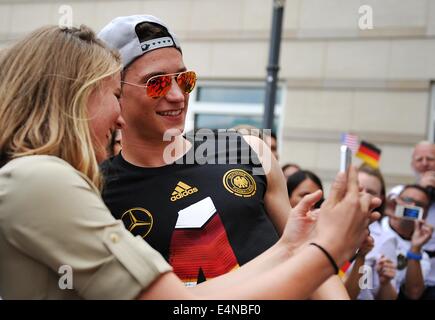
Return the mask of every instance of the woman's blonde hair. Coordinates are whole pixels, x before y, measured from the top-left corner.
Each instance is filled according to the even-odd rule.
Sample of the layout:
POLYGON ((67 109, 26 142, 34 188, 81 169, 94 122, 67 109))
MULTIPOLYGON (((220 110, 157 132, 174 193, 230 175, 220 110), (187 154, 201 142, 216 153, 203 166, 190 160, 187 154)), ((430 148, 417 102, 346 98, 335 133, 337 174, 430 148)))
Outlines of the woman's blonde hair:
POLYGON ((115 74, 121 70, 120 54, 110 50, 98 39, 93 31, 84 25, 79 28, 60 28, 53 25, 36 30, 10 48, 0 52, 0 166, 14 158, 31 155, 53 155, 61 158, 86 175, 97 187, 101 187, 99 171, 88 122, 87 102, 91 92, 107 77, 115 74))

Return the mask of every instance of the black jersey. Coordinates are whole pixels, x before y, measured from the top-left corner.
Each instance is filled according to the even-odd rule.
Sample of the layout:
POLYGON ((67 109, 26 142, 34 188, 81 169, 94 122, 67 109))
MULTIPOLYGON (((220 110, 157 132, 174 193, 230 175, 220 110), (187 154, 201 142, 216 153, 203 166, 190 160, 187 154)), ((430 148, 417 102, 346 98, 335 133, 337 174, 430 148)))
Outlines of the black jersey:
POLYGON ((193 146, 183 157, 172 164, 155 168, 138 167, 127 162, 119 155, 107 160, 102 166, 105 177, 103 196, 105 202, 115 218, 122 219, 127 229, 135 235, 139 235, 166 258, 173 267, 176 274, 187 284, 192 285, 228 272, 251 260, 273 245, 278 239, 276 231, 265 211, 264 200, 267 185, 266 176, 257 174, 261 167, 255 153, 240 135, 232 133, 221 136, 215 132, 213 137, 206 139, 197 137, 192 141, 193 146))

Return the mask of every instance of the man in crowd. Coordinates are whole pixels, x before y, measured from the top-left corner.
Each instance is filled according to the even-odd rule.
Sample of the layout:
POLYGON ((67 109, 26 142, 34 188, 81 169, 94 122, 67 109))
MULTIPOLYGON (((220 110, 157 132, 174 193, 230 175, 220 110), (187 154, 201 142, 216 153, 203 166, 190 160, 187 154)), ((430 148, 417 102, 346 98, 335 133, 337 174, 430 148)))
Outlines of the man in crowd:
MULTIPOLYGON (((395 199, 396 205, 403 205, 417 206, 423 209, 423 220, 418 220, 400 217, 391 214, 386 218, 382 220, 382 227, 384 235, 383 239, 388 239, 390 235, 394 235, 396 239, 397 269, 397 274, 395 280, 395 286, 400 298, 411 299, 420 299, 425 289, 425 280, 430 270, 430 263, 429 256, 422 250, 424 245, 428 242, 432 235, 433 227, 424 221, 427 216, 430 203, 430 197, 426 189, 419 185, 406 185, 400 193, 395 199)), ((375 243, 375 247, 381 247, 385 244, 381 241, 380 243, 375 243)))

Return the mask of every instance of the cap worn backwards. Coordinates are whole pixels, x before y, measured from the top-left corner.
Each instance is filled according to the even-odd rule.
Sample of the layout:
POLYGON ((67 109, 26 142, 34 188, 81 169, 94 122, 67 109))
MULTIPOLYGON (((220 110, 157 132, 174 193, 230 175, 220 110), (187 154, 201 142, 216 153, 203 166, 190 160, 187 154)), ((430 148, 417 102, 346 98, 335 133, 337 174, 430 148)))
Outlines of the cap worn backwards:
POLYGON ((175 34, 169 30, 165 23, 151 15, 134 15, 130 16, 117 17, 113 20, 99 32, 98 37, 103 41, 111 48, 116 49, 120 52, 124 68, 139 56, 156 49, 168 47, 173 47, 177 49, 181 52, 181 48, 178 40, 175 34), (137 26, 143 23, 150 23, 158 25, 163 28, 167 36, 159 37, 153 39, 141 40, 140 36, 137 32, 137 26))

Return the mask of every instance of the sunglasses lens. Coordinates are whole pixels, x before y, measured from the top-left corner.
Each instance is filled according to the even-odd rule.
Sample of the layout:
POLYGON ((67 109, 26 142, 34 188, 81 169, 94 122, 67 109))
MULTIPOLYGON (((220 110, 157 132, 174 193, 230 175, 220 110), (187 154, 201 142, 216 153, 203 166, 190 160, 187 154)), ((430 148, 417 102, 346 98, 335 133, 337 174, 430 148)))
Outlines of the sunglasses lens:
MULTIPOLYGON (((165 96, 168 92, 171 86, 173 75, 162 75, 160 76, 156 76, 149 79, 146 84, 147 88, 147 95, 152 98, 156 98, 165 96)), ((180 73, 177 77, 177 83, 181 90, 185 93, 190 93, 194 89, 196 82, 196 73, 192 71, 189 71, 180 73)))
POLYGON ((192 71, 187 71, 179 74, 177 78, 177 82, 179 86, 184 93, 189 93, 194 89, 196 82, 196 73, 192 71))
POLYGON ((169 91, 171 84, 171 76, 162 75, 161 76, 157 76, 150 78, 147 82, 147 95, 150 97, 155 98, 164 96, 169 91))

